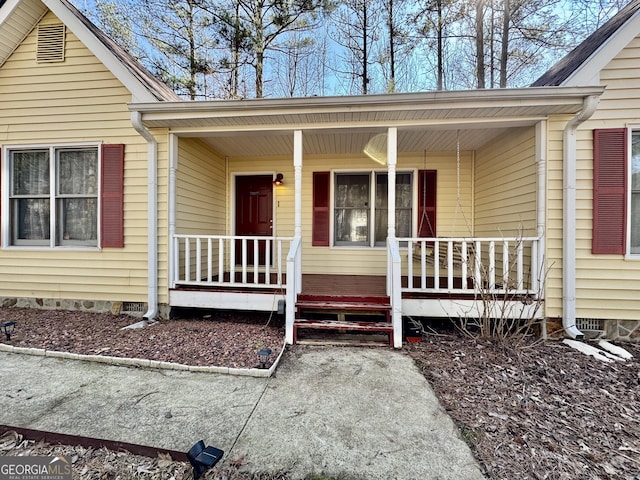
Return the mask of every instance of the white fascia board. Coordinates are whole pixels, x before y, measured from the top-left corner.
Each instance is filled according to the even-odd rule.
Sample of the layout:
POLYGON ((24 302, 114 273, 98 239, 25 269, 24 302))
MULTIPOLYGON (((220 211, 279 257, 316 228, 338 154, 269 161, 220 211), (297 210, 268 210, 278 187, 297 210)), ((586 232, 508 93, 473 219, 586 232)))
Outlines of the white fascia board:
POLYGON ((635 38, 640 34, 640 9, 632 17, 592 54, 590 58, 586 61, 569 76, 562 84, 562 86, 573 86, 596 85, 600 83, 600 72, 635 38))
POLYGON ((103 43, 99 41, 87 27, 82 23, 78 17, 57 0, 41 0, 49 9, 53 13, 76 35, 80 40, 132 94, 132 100, 142 102, 157 102, 157 100, 148 90, 122 63, 103 43))
POLYGON ((46 14, 46 9, 42 4, 41 13, 34 4, 40 0, 8 0, 0 9, 0 46, 0 68, 30 33, 39 20, 46 14), (30 24, 24 17, 32 16, 34 21, 30 24))
POLYGON ((294 113, 298 114, 375 111, 416 110, 428 110, 448 108, 475 108, 503 106, 544 105, 560 105, 572 103, 581 106, 583 97, 602 94, 604 90, 602 86, 557 87, 530 87, 514 89, 496 89, 367 95, 357 96, 294 98, 197 101, 178 101, 129 104, 129 110, 159 114, 165 113, 174 118, 186 118, 202 114, 218 117, 234 116, 276 115, 294 113))
POLYGON ((0 25, 6 22, 7 18, 9 18, 17 7, 21 0, 7 0, 0 10, 0 25))

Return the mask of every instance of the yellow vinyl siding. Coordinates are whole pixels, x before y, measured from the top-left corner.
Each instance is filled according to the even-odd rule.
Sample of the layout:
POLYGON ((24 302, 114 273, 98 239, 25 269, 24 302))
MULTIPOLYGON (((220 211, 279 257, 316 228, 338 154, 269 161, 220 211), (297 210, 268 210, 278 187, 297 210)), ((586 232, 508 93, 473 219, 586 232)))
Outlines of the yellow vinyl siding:
MULTIPOLYGON (((30 33, 0 69, 0 145, 65 145, 79 142, 125 144, 124 216, 125 234, 125 249, 32 249, 4 248, 0 250, 0 290, 5 297, 28 297, 91 300, 147 302, 147 142, 132 128, 127 103, 131 101, 131 94, 67 28, 65 62, 36 64, 36 30, 30 33)), ((166 132, 154 132, 159 140, 158 150, 162 165, 167 157, 166 132)), ((159 189, 163 203, 159 207, 162 216, 166 219, 166 179, 160 179, 159 189)), ((166 259, 160 281, 160 303, 167 303, 166 282, 166 259)), ((161 258, 166 258, 166 227, 162 226, 159 233, 161 258)), ((61 23, 49 12, 42 23, 61 23)))
POLYGON ((476 153, 475 170, 475 232, 477 236, 488 237, 532 236, 536 234, 536 213, 537 169, 535 158, 535 131, 533 127, 512 130, 491 142, 476 153))
POLYGON ((183 138, 179 140, 178 154, 179 162, 176 175, 176 233, 183 233, 209 235, 225 235, 225 196, 226 192, 224 160, 218 157, 205 143, 197 139, 183 138))
MULTIPOLYGON (((224 160, 217 156, 202 140, 189 138, 180 138, 178 145, 178 166, 176 174, 176 233, 181 233, 195 235, 225 235, 226 196, 225 167, 224 160)), ((193 272, 196 267, 195 244, 192 248, 191 268, 193 272)), ((218 263, 218 249, 215 245, 212 252, 214 265, 218 263)), ((204 255, 201 259, 201 267, 203 272, 207 271, 207 259, 204 255)), ((181 244, 180 259, 184 254, 184 244, 181 244)), ((184 277, 184 270, 179 275, 184 277)), ((182 263, 180 269, 185 269, 182 263)))
MULTIPOLYGON (((305 274, 334 273, 372 275, 384 275, 386 271, 386 249, 382 247, 315 247, 311 246, 312 216, 313 171, 354 172, 386 171, 386 167, 378 164, 363 156, 314 156, 303 158, 302 177, 302 201, 303 267, 305 274)), ((456 155, 451 153, 426 153, 404 154, 399 154, 397 172, 414 171, 414 200, 413 204, 414 232, 417 228, 417 169, 437 170, 437 232, 439 236, 470 236, 473 228, 470 222, 472 215, 472 155, 464 151, 461 155, 460 182, 461 207, 457 207, 456 155)), ((229 160, 229 170, 231 175, 247 174, 284 173, 284 186, 274 188, 274 222, 277 236, 292 236, 294 232, 294 172, 291 158, 250 159, 245 158, 229 160)), ((234 201, 230 195, 230 205, 234 201)), ((234 220, 231 215, 231 228, 234 220)))
MULTIPOLYGON (((592 118, 579 127, 577 134, 577 176, 576 285, 576 305, 578 318, 640 320, 640 260, 625 259, 622 255, 592 255, 591 249, 593 213, 592 209, 593 167, 592 133, 595 128, 618 128, 640 125, 640 79, 637 66, 640 61, 640 38, 636 38, 601 71, 601 83, 607 87, 592 118)), ((562 317, 562 132, 567 118, 549 123, 548 213, 547 226, 547 254, 550 270, 547 283, 546 314, 550 317, 562 317)))

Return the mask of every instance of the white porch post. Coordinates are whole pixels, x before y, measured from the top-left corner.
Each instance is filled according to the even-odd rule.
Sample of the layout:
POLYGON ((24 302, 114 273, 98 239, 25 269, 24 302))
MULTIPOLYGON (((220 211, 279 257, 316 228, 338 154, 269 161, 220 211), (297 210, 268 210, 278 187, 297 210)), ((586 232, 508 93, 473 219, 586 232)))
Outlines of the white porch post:
POLYGON ((302 226, 302 174, 303 152, 303 138, 301 130, 295 130, 293 139, 294 143, 294 153, 293 157, 294 175, 294 238, 292 244, 292 248, 287 259, 286 297, 285 320, 286 325, 285 332, 285 341, 289 344, 293 344, 294 336, 295 306, 297 295, 301 292, 302 278, 301 246, 302 226))
MULTIPOLYGON (((294 131, 294 174, 295 178, 294 223, 294 236, 298 237, 302 237, 302 176, 303 154, 303 137, 301 129, 294 131)), ((300 264, 297 273, 298 278, 296 282, 297 286, 296 294, 301 292, 302 274, 302 269, 300 264)))
MULTIPOLYGON (((397 155, 397 128, 391 126, 388 130, 387 141, 388 192, 388 217, 387 242, 394 242, 394 248, 389 250, 397 252, 396 229, 395 225, 396 221, 396 177, 397 155)), ((399 263, 390 269, 391 278, 386 280, 391 286, 389 293, 391 298, 393 332, 394 336, 394 348, 401 348, 402 344, 402 312, 400 282, 400 274, 399 263)))
POLYGON ((388 129, 387 144, 387 156, 388 178, 388 227, 387 236, 394 239, 396 235, 395 221, 396 189, 396 176, 397 154, 397 128, 393 127, 388 129))

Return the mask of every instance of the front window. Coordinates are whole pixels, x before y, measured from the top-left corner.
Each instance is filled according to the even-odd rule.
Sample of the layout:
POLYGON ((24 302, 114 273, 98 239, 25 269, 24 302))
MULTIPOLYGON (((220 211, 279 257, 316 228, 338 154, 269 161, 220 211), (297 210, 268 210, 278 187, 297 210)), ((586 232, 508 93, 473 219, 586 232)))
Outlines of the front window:
POLYGON ((635 254, 640 254, 640 132, 633 132, 632 137, 632 150, 631 173, 631 204, 630 227, 630 253, 635 254))
POLYGON ((370 174, 337 174, 335 181, 335 208, 334 212, 335 220, 335 245, 369 245, 370 225, 369 221, 370 207, 370 174))
POLYGON ((9 151, 10 193, 9 203, 11 227, 11 244, 18 246, 69 246, 74 245, 97 246, 98 196, 98 148, 50 148, 39 149, 18 149, 9 151))
MULTIPOLYGON (((409 173, 396 173, 396 187, 395 198, 396 206, 395 219, 396 237, 412 237, 412 201, 413 196, 412 183, 412 175, 409 173)), ((376 245, 385 245, 386 241, 388 225, 388 175, 385 173, 376 173, 376 216, 375 241, 376 245)))
MULTIPOLYGON (((388 174, 380 172, 357 173, 336 173, 334 181, 334 245, 365 246, 384 246, 386 242, 388 223, 388 174)), ((395 223, 397 237, 410 237, 412 230, 412 201, 413 197, 412 180, 412 174, 399 172, 396 176, 396 216, 395 223)))

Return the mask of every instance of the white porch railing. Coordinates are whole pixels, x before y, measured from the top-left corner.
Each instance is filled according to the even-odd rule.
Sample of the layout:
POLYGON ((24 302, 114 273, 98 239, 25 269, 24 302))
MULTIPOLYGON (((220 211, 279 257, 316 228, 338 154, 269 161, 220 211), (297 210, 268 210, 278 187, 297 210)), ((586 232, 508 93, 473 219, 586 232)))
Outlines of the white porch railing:
POLYGON ((503 293, 536 295, 542 291, 542 283, 544 279, 538 248, 539 239, 535 237, 517 237, 501 238, 398 238, 402 251, 407 253, 402 257, 402 274, 408 280, 402 288, 402 292, 444 293, 476 293, 480 290, 489 293, 503 293))
POLYGON ((271 288, 284 286, 285 258, 283 254, 283 243, 292 241, 287 237, 198 235, 175 234, 172 240, 173 255, 172 286, 181 285, 271 288))

